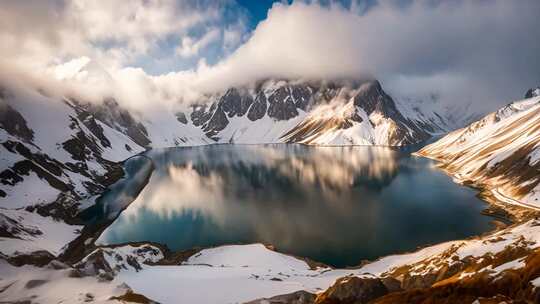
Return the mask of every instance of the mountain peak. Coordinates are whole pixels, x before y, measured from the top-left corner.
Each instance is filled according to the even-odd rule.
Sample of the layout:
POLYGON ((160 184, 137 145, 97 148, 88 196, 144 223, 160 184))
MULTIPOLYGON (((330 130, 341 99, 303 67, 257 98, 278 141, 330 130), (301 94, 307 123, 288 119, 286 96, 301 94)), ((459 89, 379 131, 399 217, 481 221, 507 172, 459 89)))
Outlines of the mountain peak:
POLYGON ((540 96, 540 86, 538 87, 529 89, 526 93, 525 96, 526 99, 540 96))
POLYGON ((361 85, 360 88, 361 91, 367 91, 378 92, 382 91, 382 87, 380 83, 377 79, 373 79, 366 82, 361 85))

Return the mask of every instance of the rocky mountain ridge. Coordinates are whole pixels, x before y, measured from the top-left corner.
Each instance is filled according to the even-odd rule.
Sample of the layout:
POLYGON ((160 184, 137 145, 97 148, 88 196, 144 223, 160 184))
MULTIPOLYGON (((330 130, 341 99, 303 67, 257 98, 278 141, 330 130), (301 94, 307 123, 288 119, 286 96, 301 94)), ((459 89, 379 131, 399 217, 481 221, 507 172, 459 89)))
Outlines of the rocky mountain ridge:
MULTIPOLYGON (((202 128, 207 136, 217 142, 239 143, 290 142, 320 145, 353 145, 358 144, 400 146, 419 142, 428 138, 434 133, 448 132, 447 121, 442 116, 430 113, 422 118, 404 116, 397 107, 396 103, 382 88, 378 81, 369 81, 359 85, 312 83, 299 83, 287 81, 268 81, 253 89, 243 89, 231 88, 224 93, 210 98, 211 102, 204 101, 200 104, 193 105, 191 114, 182 116, 189 116, 194 125, 202 128)), ((421 113, 421 109, 408 105, 402 105, 412 112, 421 113)))

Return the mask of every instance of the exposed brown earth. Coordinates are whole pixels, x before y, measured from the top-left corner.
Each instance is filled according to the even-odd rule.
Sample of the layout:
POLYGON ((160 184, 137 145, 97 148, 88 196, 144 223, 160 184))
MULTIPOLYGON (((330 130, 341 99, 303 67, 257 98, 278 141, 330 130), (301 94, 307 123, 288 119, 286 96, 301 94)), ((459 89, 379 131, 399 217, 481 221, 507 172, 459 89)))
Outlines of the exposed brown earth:
POLYGON ((110 298, 110 300, 115 300, 119 301, 123 303, 135 303, 150 304, 159 303, 152 300, 151 300, 143 295, 136 293, 132 291, 129 291, 124 294, 120 296, 115 296, 110 298))
MULTIPOLYGON (((497 277, 492 277, 486 273, 480 272, 465 278, 457 279, 457 274, 452 277, 438 282, 427 288, 413 289, 387 295, 372 302, 378 304, 395 303, 395 304, 404 303, 472 303, 477 299, 482 299, 479 303, 500 303, 504 301, 508 303, 540 303, 540 289, 533 287, 530 281, 540 276, 540 250, 536 250, 525 258, 526 266, 518 270, 513 269, 507 270, 497 277)), ((503 257, 498 257, 493 264, 502 263, 503 257)), ((505 251, 504 255, 509 254, 513 254, 505 251)), ((479 265, 474 265, 473 268, 479 267, 479 265)))

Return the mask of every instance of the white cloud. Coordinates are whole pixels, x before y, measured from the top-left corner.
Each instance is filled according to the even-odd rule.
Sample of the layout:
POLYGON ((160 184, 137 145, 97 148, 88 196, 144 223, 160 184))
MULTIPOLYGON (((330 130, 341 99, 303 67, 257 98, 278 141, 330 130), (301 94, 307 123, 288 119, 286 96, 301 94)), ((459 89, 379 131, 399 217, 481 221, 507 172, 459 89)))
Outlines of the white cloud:
POLYGON ((62 64, 60 64, 54 67, 52 72, 56 79, 60 80, 71 79, 75 77, 80 76, 81 69, 82 69, 92 60, 84 55, 83 57, 77 58, 62 64))
POLYGON ((376 77, 389 84, 388 88, 397 95, 413 92, 425 92, 439 93, 446 102, 474 101, 478 107, 486 106, 491 109, 513 98, 519 98, 527 88, 540 83, 540 40, 533 37, 540 37, 539 20, 535 12, 540 10, 540 1, 501 1, 462 1, 442 2, 435 5, 431 2, 417 1, 405 8, 384 2, 370 9, 363 15, 336 5, 324 7, 316 3, 308 4, 297 2, 291 5, 275 4, 268 14, 268 18, 259 24, 249 40, 228 57, 214 66, 199 69, 187 75, 184 71, 177 76, 183 79, 190 79, 189 84, 193 89, 205 92, 224 89, 229 86, 244 85, 259 79, 271 77, 321 79, 376 77), (395 88, 390 85, 400 83, 395 88))
POLYGON ((199 39, 195 40, 194 38, 188 36, 183 38, 180 46, 176 50, 176 54, 186 58, 190 57, 197 56, 201 50, 205 48, 209 45, 217 41, 221 36, 221 31, 216 28, 212 28, 207 32, 199 39))
POLYGON ((436 4, 432 1, 416 1, 402 8, 385 1, 368 9, 354 5, 349 10, 338 5, 324 6, 314 3, 275 4, 268 14, 268 18, 257 25, 248 39, 241 21, 233 26, 222 25, 222 6, 193 6, 192 1, 153 1, 139 0, 131 2, 107 1, 90 2, 77 0, 64 7, 51 0, 45 0, 30 8, 23 2, 9 2, 6 13, 0 10, 0 51, 5 61, 27 69, 38 78, 40 71, 50 71, 51 63, 62 64, 72 59, 87 56, 107 73, 92 72, 92 83, 101 89, 93 90, 84 84, 90 78, 78 74, 63 82, 91 91, 112 93, 122 102, 140 107, 161 103, 172 106, 180 101, 194 101, 202 94, 225 89, 230 86, 249 85, 255 80, 272 77, 316 79, 354 78, 375 77, 381 79, 385 88, 395 95, 407 95, 437 93, 447 102, 475 101, 480 106, 484 103, 492 109, 513 98, 519 98, 527 88, 540 84, 540 32, 539 19, 536 12, 540 10, 540 2, 533 0, 511 1, 446 1, 436 4), (150 77, 143 69, 127 67, 132 59, 159 47, 158 42, 166 39, 175 34, 181 43, 177 50, 179 57, 199 60, 198 66, 191 69, 150 77), (209 45, 222 41, 224 58, 213 66, 198 58, 209 45), (202 26, 202 36, 194 38, 187 35, 194 26, 202 26), (50 13, 44 15, 37 13, 37 8, 50 13), (32 20, 32 26, 18 20, 32 20), (97 81, 101 73, 105 81, 97 81))
POLYGON ((86 37, 93 43, 126 43, 127 48, 142 53, 148 51, 154 41, 172 33, 181 34, 196 25, 219 16, 217 10, 210 6, 207 10, 196 10, 191 8, 185 3, 169 0, 144 0, 122 1, 118 0, 106 1, 96 1, 74 0, 67 7, 67 15, 70 22, 79 24, 86 37))
POLYGON ((134 0, 130 1, 112 0, 87 1, 83 0, 61 0, 25 1, 6 0, 0 9, 0 37, 2 41, 0 48, 1 54, 30 69, 42 68, 53 63, 59 63, 83 56, 99 61, 102 65, 118 67, 128 66, 142 56, 149 56, 148 60, 152 59, 153 54, 162 52, 163 44, 168 39, 185 37, 190 30, 204 30, 223 23, 223 11, 229 1, 219 2, 200 0, 134 0))
POLYGON ((225 49, 230 49, 235 47, 241 42, 242 36, 242 31, 241 31, 234 29, 225 29, 223 35, 223 45, 225 49))

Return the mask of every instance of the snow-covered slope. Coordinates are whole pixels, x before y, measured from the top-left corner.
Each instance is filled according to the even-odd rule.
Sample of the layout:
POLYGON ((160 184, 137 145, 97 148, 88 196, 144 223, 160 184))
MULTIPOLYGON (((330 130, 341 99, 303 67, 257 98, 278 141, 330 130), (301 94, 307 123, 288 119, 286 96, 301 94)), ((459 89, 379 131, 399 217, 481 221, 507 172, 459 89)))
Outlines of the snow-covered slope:
POLYGON ((496 199, 503 202, 522 205, 534 208, 540 208, 540 96, 533 97, 512 103, 462 129, 452 132, 438 141, 420 150, 418 154, 436 159, 442 162, 442 167, 453 175, 459 180, 473 183, 491 192, 496 199))
POLYGON ((448 299, 448 303, 471 303, 478 299, 496 298, 529 300, 531 304, 540 292, 535 290, 540 272, 540 221, 530 220, 523 223, 480 238, 452 241, 425 248, 412 253, 388 256, 354 269, 335 269, 276 252, 260 244, 224 246, 196 251, 184 255, 172 253, 161 247, 150 244, 136 244, 98 248, 75 265, 67 266, 54 261, 44 268, 25 266, 21 268, 14 267, 0 260, 0 278, 5 279, 5 289, 0 295, 0 301, 21 301, 29 298, 32 292, 37 293, 39 303, 56 303, 62 300, 71 303, 82 303, 90 298, 101 304, 113 296, 124 293, 128 290, 164 304, 171 303, 245 303, 274 303, 268 300, 261 300, 295 292, 277 303, 341 303, 345 300, 363 299, 362 303, 380 298, 381 303, 414 303, 439 298, 448 299), (296 296, 304 298, 304 302, 292 302, 296 296), (64 293, 53 292, 63 288, 67 288, 64 293))
MULTIPOLYGON (((146 266, 141 272, 129 271, 120 272, 118 278, 136 290, 155 300, 165 303, 182 302, 214 303, 229 303, 240 302, 302 290, 314 293, 322 293, 340 278, 353 276, 367 280, 379 280, 384 287, 381 296, 396 290, 404 291, 428 287, 435 283, 441 284, 453 278, 487 277, 494 281, 513 275, 512 271, 526 268, 527 264, 532 264, 526 256, 540 247, 540 230, 538 221, 531 221, 482 238, 449 242, 426 248, 413 253, 389 256, 355 269, 333 269, 323 266, 311 265, 297 258, 274 252, 259 244, 236 246, 226 246, 204 250, 190 257, 180 266, 146 266), (203 293, 200 286, 216 291, 215 293, 203 293), (148 285, 151 277, 155 284, 148 285), (162 286, 159 290, 154 286, 162 286)), ((337 301, 320 303, 342 303, 337 301)), ((367 292, 360 289, 355 293, 367 292)), ((350 291, 349 296, 356 294, 350 291)))
POLYGON ((153 111, 142 118, 137 118, 126 110, 122 109, 114 100, 107 100, 101 105, 84 104, 70 98, 50 97, 30 88, 2 87, 0 93, 0 207, 9 208, 16 208, 49 203, 57 199, 60 194, 69 195, 78 200, 101 193, 108 184, 106 180, 107 175, 115 171, 115 164, 150 147, 164 147, 182 145, 195 145, 208 143, 199 129, 189 124, 183 124, 171 113, 153 111))
POLYGON ((396 105, 398 109, 404 116, 415 124, 419 128, 427 130, 433 134, 443 134, 463 127, 477 120, 482 117, 477 112, 472 109, 472 104, 468 103, 452 105, 444 105, 435 95, 428 98, 422 99, 413 99, 404 97, 396 99, 396 105))
POLYGON ((120 162, 150 147, 150 143, 159 147, 179 145, 195 145, 208 143, 202 132, 188 123, 182 124, 174 114, 155 111, 146 113, 146 118, 142 119, 122 108, 112 99, 98 105, 80 102, 72 98, 53 96, 24 84, 14 82, 0 85, 0 215, 4 218, 0 223, 0 252, 4 254, 26 253, 42 249, 58 254, 61 248, 77 236, 81 227, 65 224, 80 224, 76 216, 79 211, 94 204, 94 199, 123 174, 120 162), (16 238, 35 241, 32 247, 28 241, 16 245, 16 238), (54 242, 55 238, 63 240, 61 244, 52 247, 46 242, 54 242), (39 233, 22 233, 36 228, 39 233), (14 229, 12 223, 17 223, 18 228, 14 229))

